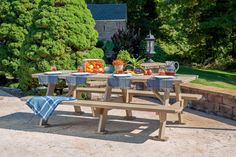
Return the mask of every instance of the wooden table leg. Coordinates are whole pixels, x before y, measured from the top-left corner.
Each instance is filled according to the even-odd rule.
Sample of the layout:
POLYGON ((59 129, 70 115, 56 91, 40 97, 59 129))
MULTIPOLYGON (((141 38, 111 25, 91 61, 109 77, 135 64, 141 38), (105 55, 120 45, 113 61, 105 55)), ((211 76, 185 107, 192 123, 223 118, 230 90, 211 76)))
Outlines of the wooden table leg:
POLYGON ((163 105, 167 105, 165 106, 171 105, 169 104, 170 90, 166 90, 164 93, 163 101, 163 105))
POLYGON ((164 97, 160 95, 159 91, 155 89, 152 90, 157 99, 159 99, 160 100, 163 105, 164 103, 164 97))
MULTIPOLYGON (((180 105, 184 107, 185 107, 184 104, 185 106, 187 101, 184 101, 182 100, 181 91, 180 83, 175 83, 175 87, 176 97, 176 101, 180 101, 180 105)), ((184 124, 183 120, 182 115, 183 112, 179 112, 181 113, 178 113, 178 123, 180 124, 184 124)))
MULTIPOLYGON (((166 90, 164 93, 164 96, 161 96, 158 90, 154 89, 153 92, 158 99, 160 100, 163 105, 171 105, 169 104, 170 90, 166 90)), ((156 115, 159 115, 158 111, 157 113, 156 111, 156 115)))
MULTIPOLYGON (((68 86, 69 90, 68 94, 66 95, 68 96, 72 96, 76 98, 79 98, 80 97, 80 93, 76 91, 77 86, 68 86)), ((85 112, 82 111, 80 106, 74 106, 74 111, 79 114, 83 114, 85 112)))
MULTIPOLYGON (((122 95, 123 101, 124 103, 128 103, 129 99, 128 101, 129 97, 128 94, 128 90, 126 89, 121 89, 122 91, 122 95)), ((123 118, 126 120, 132 120, 136 118, 132 116, 132 111, 130 110, 126 110, 126 116, 123 118)))
POLYGON ((107 85, 106 88, 104 96, 104 101, 109 101, 111 97, 112 88, 107 85))
POLYGON ((52 96, 53 95, 55 90, 56 84, 48 84, 47 93, 46 91, 46 96, 52 96))

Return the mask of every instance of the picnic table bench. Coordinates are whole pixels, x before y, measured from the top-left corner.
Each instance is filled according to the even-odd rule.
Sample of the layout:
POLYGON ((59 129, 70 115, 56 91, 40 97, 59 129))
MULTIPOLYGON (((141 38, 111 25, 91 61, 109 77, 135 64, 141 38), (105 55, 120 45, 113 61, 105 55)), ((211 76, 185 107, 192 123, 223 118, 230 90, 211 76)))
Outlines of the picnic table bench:
POLYGON ((104 133, 106 132, 105 128, 106 126, 107 116, 108 110, 113 109, 132 110, 154 112, 158 113, 159 117, 160 125, 159 134, 157 140, 164 141, 168 140, 166 136, 165 138, 165 131, 167 119, 167 114, 170 113, 181 113, 183 109, 183 104, 182 106, 181 101, 179 101, 171 105, 166 106, 160 105, 154 104, 156 105, 150 104, 135 104, 129 103, 131 104, 126 103, 110 102, 85 100, 77 100, 79 101, 67 102, 63 102, 60 104, 64 105, 83 106, 90 107, 94 107, 98 109, 99 109, 99 119, 98 130, 96 130, 100 133, 104 133))
MULTIPOLYGON (((141 96, 156 97, 153 91, 141 90, 128 89, 127 91, 128 95, 128 103, 131 103, 134 96, 141 96)), ((78 87, 76 90, 76 97, 79 98, 80 98, 81 93, 105 93, 106 88, 90 88, 78 87)), ((196 100, 200 100, 202 97, 203 96, 199 94, 181 93, 181 98, 183 102, 183 107, 186 107, 189 101, 196 100)), ((119 89, 113 89, 112 92, 112 94, 122 94, 122 91, 119 89)), ((171 91, 170 96, 169 94, 170 98, 176 98, 176 93, 172 92, 171 91)), ((179 120, 179 123, 183 123, 181 116, 182 111, 178 116, 179 120)), ((92 108, 93 116, 97 115, 94 112, 94 108, 92 108)), ((164 92, 160 92, 158 93, 162 96, 164 96, 164 92)))
MULTIPOLYGON (((140 90, 128 89, 129 101, 130 102, 132 102, 132 98, 136 96, 144 96, 155 97, 155 94, 151 91, 144 90, 140 90)), ((78 96, 82 93, 105 93, 105 88, 90 88, 78 87, 76 90, 76 95, 78 96)), ((188 103, 188 101, 195 100, 200 100, 202 97, 203 96, 199 94, 181 93, 181 98, 182 96, 184 106, 186 106, 188 103)), ((119 89, 114 89, 113 91, 112 89, 112 94, 122 94, 122 91, 119 89)), ((172 92, 170 94, 170 98, 176 98, 176 93, 172 92)), ((160 92, 160 95, 164 95, 164 92, 160 92)))

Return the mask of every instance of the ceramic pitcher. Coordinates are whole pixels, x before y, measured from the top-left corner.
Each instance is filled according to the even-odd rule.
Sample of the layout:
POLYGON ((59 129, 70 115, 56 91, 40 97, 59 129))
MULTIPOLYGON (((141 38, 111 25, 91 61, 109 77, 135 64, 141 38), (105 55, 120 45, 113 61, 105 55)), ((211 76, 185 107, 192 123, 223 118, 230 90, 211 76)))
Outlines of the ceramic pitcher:
POLYGON ((166 61, 165 64, 165 70, 168 72, 175 72, 176 73, 178 71, 179 67, 179 63, 175 61, 166 61))

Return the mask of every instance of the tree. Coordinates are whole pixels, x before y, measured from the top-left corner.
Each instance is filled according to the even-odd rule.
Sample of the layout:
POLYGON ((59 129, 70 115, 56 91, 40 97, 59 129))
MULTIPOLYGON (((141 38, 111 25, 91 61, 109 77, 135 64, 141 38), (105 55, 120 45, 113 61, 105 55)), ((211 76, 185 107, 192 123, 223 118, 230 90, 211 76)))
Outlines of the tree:
POLYGON ((176 0, 168 1, 162 0, 158 0, 161 24, 161 31, 167 38, 160 39, 168 44, 165 45, 166 49, 170 48, 172 43, 176 48, 177 52, 183 52, 183 56, 187 56, 190 57, 189 61, 193 61, 198 63, 211 64, 220 63, 220 65, 227 63, 227 64, 236 59, 236 56, 234 52, 233 46, 234 41, 233 37, 235 33, 236 18, 236 10, 235 8, 236 4, 236 0, 211 0, 213 1, 205 0, 200 1, 192 0, 181 0, 183 1, 176 0))
POLYGON ((1 0, 0 3, 0 65, 1 71, 7 72, 13 76, 16 76, 16 71, 18 70, 19 66, 20 49, 27 33, 32 22, 32 12, 37 8, 39 0, 33 0, 35 1, 27 0, 1 0))
MULTIPOLYGON (((162 49, 169 54, 176 54, 183 55, 183 53, 186 57, 186 52, 190 51, 189 50, 189 47, 187 43, 187 33, 184 25, 185 23, 181 21, 182 19, 179 14, 179 8, 182 6, 180 2, 173 0, 174 1, 158 0, 158 9, 159 19, 158 17, 159 23, 159 27, 154 28, 159 31, 157 37, 157 41, 160 45, 162 49)), ((195 3, 190 2, 193 4, 195 3)))
POLYGON ((95 23, 89 10, 88 10, 84 0, 41 0, 38 9, 34 12, 33 19, 33 23, 27 36, 22 47, 21 52, 20 69, 18 75, 20 82, 21 88, 26 89, 30 89, 33 84, 31 77, 32 73, 45 71, 50 70, 50 66, 56 65, 58 69, 72 69, 76 67, 76 60, 77 62, 81 61, 81 53, 88 53, 96 45, 98 34, 94 29, 95 23))
POLYGON ((145 36, 149 33, 150 29, 154 35, 158 35, 158 29, 154 29, 158 27, 159 27, 158 15, 157 8, 158 4, 156 0, 124 0, 123 2, 127 3, 128 9, 128 25, 129 29, 133 29, 137 31, 137 32, 140 31, 140 34, 142 38, 147 37, 145 36))

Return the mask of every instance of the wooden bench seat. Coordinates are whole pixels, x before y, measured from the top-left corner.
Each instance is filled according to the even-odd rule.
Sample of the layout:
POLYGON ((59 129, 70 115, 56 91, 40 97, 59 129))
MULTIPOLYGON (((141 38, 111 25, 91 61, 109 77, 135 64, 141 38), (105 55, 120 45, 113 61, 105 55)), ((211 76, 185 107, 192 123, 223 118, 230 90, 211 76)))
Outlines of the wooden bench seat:
MULTIPOLYGON (((151 91, 134 90, 133 90, 128 90, 129 96, 130 101, 132 101, 132 97, 137 96, 144 96, 155 97, 154 93, 151 91)), ((188 101, 195 100, 200 100, 202 97, 202 95, 198 94, 182 93, 181 94, 181 99, 183 99, 184 108, 186 105, 187 107, 188 101)), ((170 98, 176 98, 176 93, 170 93, 170 98)), ((160 92, 160 95, 164 95, 164 93, 162 92, 160 92)))
POLYGON ((103 102, 99 101, 83 100, 77 100, 79 101, 67 102, 60 103, 63 105, 84 106, 89 107, 94 107, 98 109, 99 109, 99 117, 98 132, 104 132, 105 130, 106 123, 107 117, 107 111, 110 109, 115 109, 130 110, 134 110, 152 112, 158 112, 159 117, 160 125, 158 140, 166 140, 165 134, 165 130, 167 118, 167 114, 170 113, 178 113, 182 112, 183 108, 183 107, 180 102, 176 102, 175 104, 167 106, 162 105, 144 104, 121 103, 113 102, 103 102))
MULTIPOLYGON (((86 87, 79 87, 77 88, 76 89, 77 92, 90 93, 104 93, 105 92, 105 88, 96 88, 90 87, 92 88, 88 87, 84 88, 86 87)), ((112 92, 114 94, 120 94, 123 92, 119 89, 113 89, 112 92)))
MULTIPOLYGON (((133 97, 136 96, 144 96, 155 97, 154 93, 151 91, 136 90, 130 89, 129 91, 128 89, 129 101, 131 102, 133 97)), ((181 93, 181 98, 183 99, 183 103, 185 107, 187 105, 189 101, 195 100, 199 100, 203 97, 201 96, 203 95, 197 94, 181 93)), ((87 88, 79 87, 78 89, 77 87, 77 92, 84 93, 103 93, 105 92, 105 88, 87 88)), ((123 92, 119 89, 113 89, 112 92, 112 94, 120 94, 123 92)), ((176 94, 174 93, 170 93, 170 98, 175 98, 176 96, 176 94)), ((164 95, 164 93, 162 92, 160 92, 160 95, 164 95)))
MULTIPOLYGON (((128 92, 129 101, 128 99, 129 104, 131 102, 132 102, 133 97, 136 96, 143 96, 156 97, 154 93, 151 91, 137 90, 129 89, 128 92)), ((181 93, 181 99, 183 103, 183 107, 186 107, 188 105, 189 101, 198 100, 200 100, 202 97, 203 96, 199 94, 181 93)), ((105 88, 86 88, 78 87, 76 91, 76 95, 79 97, 80 94, 84 92, 87 93, 105 93, 105 88)), ((112 89, 112 94, 120 94, 123 92, 119 89, 112 89)), ((178 121, 181 125, 182 122, 183 124, 182 115, 183 112, 179 113, 178 114, 178 121)), ((170 93, 170 98, 176 98, 176 93, 170 93)), ((92 108, 92 112, 94 116, 96 116, 95 109, 96 108, 92 108)), ((165 94, 162 92, 160 92, 160 95, 162 96, 165 94)), ((76 110, 76 107, 75 108, 76 110)))

